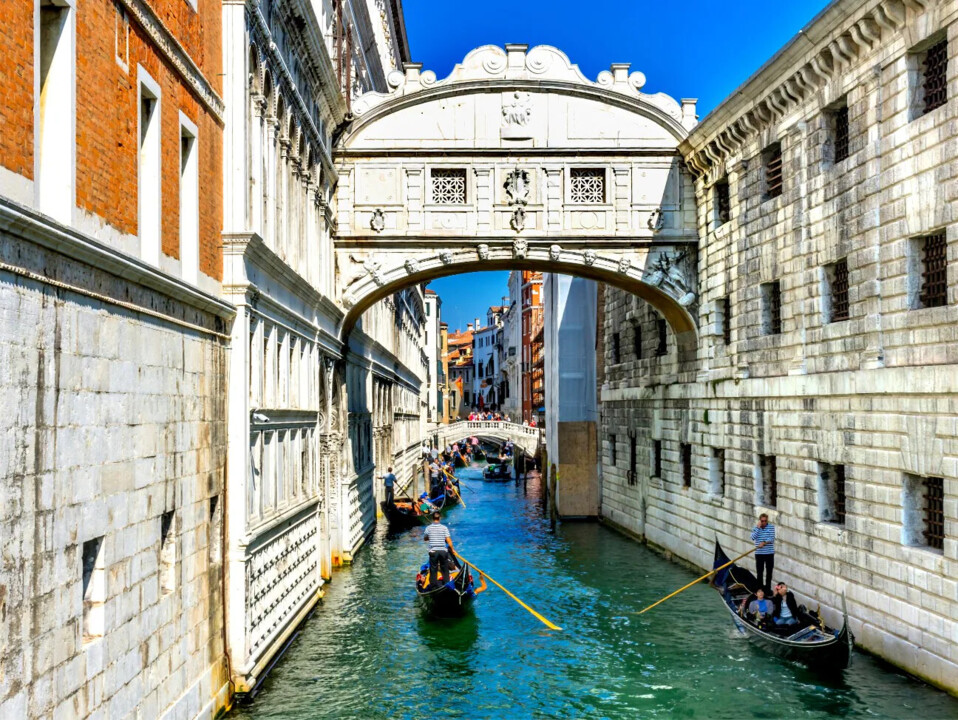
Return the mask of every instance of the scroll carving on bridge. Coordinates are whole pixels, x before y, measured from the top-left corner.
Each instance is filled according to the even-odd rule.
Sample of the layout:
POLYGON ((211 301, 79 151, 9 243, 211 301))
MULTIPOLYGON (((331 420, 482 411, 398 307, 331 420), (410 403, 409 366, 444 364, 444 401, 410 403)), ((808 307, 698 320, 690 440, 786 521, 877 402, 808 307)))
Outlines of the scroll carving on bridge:
POLYGON ((673 295, 681 306, 688 307, 695 302, 696 297, 691 259, 688 251, 680 251, 674 253, 662 252, 657 255, 650 265, 652 271, 646 281, 653 285, 659 287, 673 295))

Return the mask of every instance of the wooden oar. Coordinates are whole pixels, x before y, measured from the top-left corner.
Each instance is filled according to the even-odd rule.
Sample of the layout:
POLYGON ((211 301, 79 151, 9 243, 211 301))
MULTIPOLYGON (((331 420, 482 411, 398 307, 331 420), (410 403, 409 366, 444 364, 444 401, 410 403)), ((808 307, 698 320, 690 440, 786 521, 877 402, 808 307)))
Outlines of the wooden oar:
POLYGON ((540 614, 531 608, 498 582, 487 573, 478 568, 474 563, 472 563, 457 553, 453 553, 465 564, 471 565, 479 573, 499 588, 534 616, 547 627, 552 630, 562 630, 562 628, 552 623, 540 614))
POLYGON ((635 614, 642 614, 665 601, 677 595, 701 581, 713 575, 719 571, 756 551, 758 547, 756 547, 717 568, 715 568, 709 572, 670 594, 662 598, 656 602, 635 614))

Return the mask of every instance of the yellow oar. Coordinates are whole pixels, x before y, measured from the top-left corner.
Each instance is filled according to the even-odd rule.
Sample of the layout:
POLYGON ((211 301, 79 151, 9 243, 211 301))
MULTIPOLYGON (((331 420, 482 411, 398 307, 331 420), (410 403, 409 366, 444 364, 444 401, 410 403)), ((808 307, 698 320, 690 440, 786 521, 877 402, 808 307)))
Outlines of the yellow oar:
POLYGON ((758 547, 754 548, 719 567, 714 569, 670 594, 662 598, 656 602, 635 614, 642 614, 650 609, 682 592, 690 587, 743 558, 756 551, 758 547))
POLYGON ((534 616, 551 630, 562 630, 562 628, 552 623, 522 601, 493 578, 487 573, 457 553, 455 553, 456 557, 460 559, 465 564, 471 565, 483 576, 499 588, 534 616))
MULTIPOLYGON (((463 508, 468 508, 463 498, 454 484, 451 484, 450 487, 463 505, 463 508)), ((443 472, 448 479, 452 480, 456 480, 455 476, 451 474, 443 468, 443 472)))

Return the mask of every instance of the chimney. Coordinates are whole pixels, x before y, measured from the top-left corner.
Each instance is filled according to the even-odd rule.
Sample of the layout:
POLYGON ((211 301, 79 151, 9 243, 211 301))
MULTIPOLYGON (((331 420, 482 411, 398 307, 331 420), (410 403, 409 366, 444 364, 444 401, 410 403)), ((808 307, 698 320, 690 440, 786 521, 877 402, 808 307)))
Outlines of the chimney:
POLYGON ((478 331, 481 327, 480 322, 478 317, 476 318, 475 319, 475 329, 478 331))
POLYGON ((474 327, 472 323, 467 323, 467 332, 472 332, 474 327))

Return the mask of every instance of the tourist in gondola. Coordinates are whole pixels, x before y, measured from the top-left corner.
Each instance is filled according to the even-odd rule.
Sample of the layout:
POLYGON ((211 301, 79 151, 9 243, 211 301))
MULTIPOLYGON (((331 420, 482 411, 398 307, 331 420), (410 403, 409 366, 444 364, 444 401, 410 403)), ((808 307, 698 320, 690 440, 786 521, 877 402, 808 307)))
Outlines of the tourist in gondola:
POLYGON ((740 610, 740 614, 746 613, 746 603, 748 603, 747 612, 759 627, 763 626, 767 618, 771 617, 774 610, 774 606, 773 602, 765 597, 764 588, 758 587, 754 593, 754 599, 749 602, 749 597, 753 596, 746 597, 742 602, 740 610))
POLYGON ((795 600, 793 593, 789 591, 785 583, 781 582, 775 585, 775 593, 772 600, 774 607, 773 615, 772 619, 776 626, 788 626, 798 624, 799 609, 795 600))
POLYGON ((384 480, 385 494, 385 503, 388 505, 394 505, 394 487, 396 480, 392 467, 387 467, 387 474, 380 477, 384 480))
POLYGON ((454 566, 454 548, 448 528, 440 522, 441 516, 438 511, 433 513, 433 521, 424 532, 424 541, 428 542, 429 556, 429 584, 435 586, 437 569, 441 572, 444 582, 448 582, 452 576, 450 568, 454 566))
POLYGON ((767 513, 762 513, 759 517, 757 526, 752 531, 750 536, 757 548, 755 552, 756 564, 756 576, 759 586, 765 588, 767 593, 770 587, 774 565, 774 554, 775 526, 770 524, 767 513))

